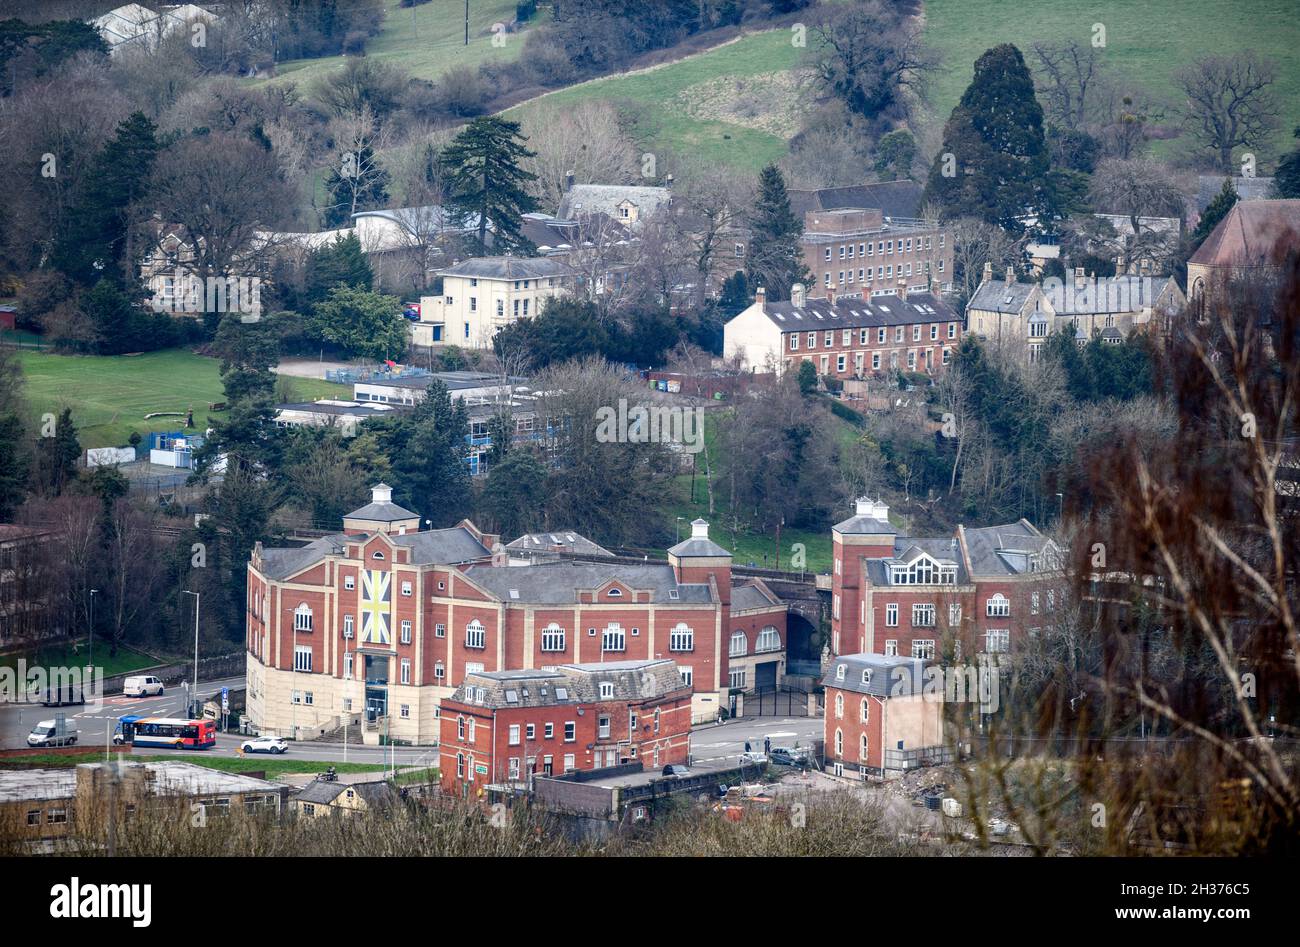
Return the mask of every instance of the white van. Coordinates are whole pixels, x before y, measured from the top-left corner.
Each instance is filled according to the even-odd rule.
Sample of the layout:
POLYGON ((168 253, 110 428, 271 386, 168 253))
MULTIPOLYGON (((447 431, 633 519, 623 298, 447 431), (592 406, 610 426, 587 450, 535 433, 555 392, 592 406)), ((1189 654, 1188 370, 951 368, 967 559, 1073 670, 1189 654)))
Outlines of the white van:
POLYGON ((152 676, 133 676, 125 679, 123 695, 135 697, 160 696, 164 694, 164 686, 159 678, 152 676))
POLYGON ((66 745, 74 745, 77 741, 77 731, 70 728, 63 721, 49 720, 39 721, 27 738, 27 744, 31 747, 56 747, 66 745))

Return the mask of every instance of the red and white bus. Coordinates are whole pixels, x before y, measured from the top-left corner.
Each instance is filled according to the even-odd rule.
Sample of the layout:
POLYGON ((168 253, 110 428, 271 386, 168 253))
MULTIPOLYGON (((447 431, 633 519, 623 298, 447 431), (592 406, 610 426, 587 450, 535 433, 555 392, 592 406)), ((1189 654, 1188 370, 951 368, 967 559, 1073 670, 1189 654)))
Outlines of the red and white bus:
POLYGON ((212 720, 194 720, 147 717, 123 717, 119 723, 113 742, 119 744, 129 743, 137 747, 167 747, 179 749, 208 749, 216 744, 216 722, 212 720))

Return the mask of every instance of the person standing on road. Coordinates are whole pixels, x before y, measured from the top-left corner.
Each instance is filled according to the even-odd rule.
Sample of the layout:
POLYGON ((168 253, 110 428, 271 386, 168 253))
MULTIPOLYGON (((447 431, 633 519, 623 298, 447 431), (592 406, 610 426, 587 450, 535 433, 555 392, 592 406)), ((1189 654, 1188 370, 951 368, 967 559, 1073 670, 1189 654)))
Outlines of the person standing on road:
POLYGON ((764 742, 764 755, 770 755, 771 747, 771 742, 770 737, 765 737, 764 742))
POLYGON ((750 741, 746 740, 744 746, 744 752, 749 754, 752 750, 750 741))

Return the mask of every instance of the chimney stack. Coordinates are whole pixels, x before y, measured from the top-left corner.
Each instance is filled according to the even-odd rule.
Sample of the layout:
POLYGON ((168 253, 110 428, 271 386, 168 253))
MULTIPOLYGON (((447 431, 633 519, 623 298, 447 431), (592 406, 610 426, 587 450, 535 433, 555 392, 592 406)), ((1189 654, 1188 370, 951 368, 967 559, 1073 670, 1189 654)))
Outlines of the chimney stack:
POLYGON ((1008 287, 1015 283, 1015 277, 1014 268, 1009 264, 1006 269, 1005 281, 1008 287))
POLYGON ((571 190, 575 180, 575 172, 572 170, 568 170, 565 175, 565 192, 571 190))
POLYGON ((835 305, 835 287, 828 287, 826 291, 827 298, 829 303, 832 307, 835 305))
POLYGON ((766 292, 764 286, 758 286, 755 291, 755 302, 759 307, 761 312, 766 312, 766 292))
POLYGON ((991 282, 993 277, 993 267, 991 261, 986 261, 984 265, 982 282, 991 282))
POLYGON ((804 284, 797 282, 791 286, 791 302, 793 307, 797 309, 803 309, 806 302, 806 290, 804 284))

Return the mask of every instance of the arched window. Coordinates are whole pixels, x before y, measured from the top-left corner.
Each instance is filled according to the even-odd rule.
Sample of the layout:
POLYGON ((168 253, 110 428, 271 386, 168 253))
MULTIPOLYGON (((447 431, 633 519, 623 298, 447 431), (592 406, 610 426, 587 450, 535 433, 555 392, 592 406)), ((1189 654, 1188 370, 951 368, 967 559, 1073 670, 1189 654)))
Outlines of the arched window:
POLYGON ((834 750, 836 757, 843 757, 843 732, 838 728, 835 732, 834 745, 834 750))
POLYGON ((457 716, 457 739, 463 741, 465 737, 465 718, 462 716, 457 716))
POLYGON ((865 763, 868 759, 868 737, 864 732, 860 737, 859 756, 861 761, 865 763))
POLYGON ((842 718, 844 709, 844 697, 842 693, 836 694, 835 703, 835 714, 836 718, 842 718))
POLYGON ((670 630, 670 651, 687 652, 694 650, 694 638, 693 629, 684 623, 680 623, 670 630))
POLYGON ((776 627, 770 625, 763 628, 757 636, 755 647, 755 652, 764 652, 780 650, 782 646, 780 636, 776 627))
POLYGON ((311 608, 304 602, 299 605, 295 610, 294 615, 294 627, 295 631, 311 632, 313 628, 313 613, 311 608))
POLYGON ((545 652, 561 652, 565 650, 565 629, 553 621, 542 631, 541 650, 545 652))
POLYGON ((385 554, 381 551, 376 551, 372 554, 372 558, 376 560, 385 560, 385 554))
POLYGON ((1003 594, 997 593, 986 601, 986 617, 1008 617, 1010 614, 1010 602, 1003 594))
POLYGON ((479 620, 473 619, 466 627, 466 633, 465 646, 469 648, 485 648, 485 628, 479 620))
POLYGON ((748 648, 746 633, 742 630, 736 630, 731 637, 730 642, 729 653, 731 657, 745 656, 748 648))
POLYGON ((607 597, 621 597, 622 593, 621 589, 617 588, 610 588, 607 592, 607 597))
POLYGON ((862 698, 860 706, 860 722, 864 724, 869 723, 869 702, 867 698, 862 698))
POLYGON ((458 778, 464 778, 465 772, 465 758, 462 753, 458 753, 456 757, 457 775, 458 778))

